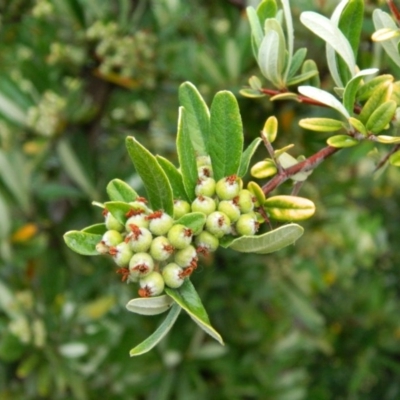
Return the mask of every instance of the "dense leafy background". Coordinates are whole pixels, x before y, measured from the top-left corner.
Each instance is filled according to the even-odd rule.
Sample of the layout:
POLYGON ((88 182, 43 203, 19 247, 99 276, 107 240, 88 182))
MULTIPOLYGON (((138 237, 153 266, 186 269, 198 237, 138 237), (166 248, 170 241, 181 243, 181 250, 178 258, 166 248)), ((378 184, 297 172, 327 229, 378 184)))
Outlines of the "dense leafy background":
MULTIPOLYGON (((318 205, 316 216, 305 224, 305 235, 292 247, 268 256, 242 255, 222 249, 203 263, 193 278, 214 325, 224 338, 226 347, 219 346, 182 314, 170 335, 155 350, 141 357, 129 359, 129 349, 151 333, 163 317, 143 317, 126 312, 125 305, 134 295, 132 287, 120 283, 110 260, 73 254, 62 242, 63 232, 102 221, 101 209, 91 206, 91 200, 106 201, 106 184, 115 177, 129 181, 140 193, 142 189, 125 149, 125 136, 134 135, 153 152, 177 162, 175 145, 179 85, 186 79, 196 84, 209 103, 217 90, 227 89, 236 93, 257 70, 251 51, 248 25, 241 0, 211 2, 175 0, 105 2, 100 0, 0 0, 1 18, 0 73, 0 399, 212 399, 398 399, 400 395, 400 292, 399 245, 399 173, 393 166, 372 180, 373 162, 364 156, 373 149, 370 144, 343 150, 316 169, 301 191, 318 205)), ((276 113, 280 126, 279 146, 295 142, 298 154, 310 155, 324 145, 324 136, 303 132, 296 123, 301 117, 330 116, 327 111, 290 103, 271 104, 267 99, 255 100, 239 98, 248 145, 258 134, 267 116, 276 113)), ((332 86, 323 57, 323 44, 297 22, 300 11, 313 10, 329 16, 336 2, 304 0, 293 5, 297 45, 310 47, 308 56, 318 62, 323 87, 329 91, 332 86)), ((371 51, 371 13, 376 4, 367 2, 358 63, 365 69, 373 62, 386 69, 394 66, 371 51)), ((255 158, 261 159, 266 156, 261 149, 255 158)))

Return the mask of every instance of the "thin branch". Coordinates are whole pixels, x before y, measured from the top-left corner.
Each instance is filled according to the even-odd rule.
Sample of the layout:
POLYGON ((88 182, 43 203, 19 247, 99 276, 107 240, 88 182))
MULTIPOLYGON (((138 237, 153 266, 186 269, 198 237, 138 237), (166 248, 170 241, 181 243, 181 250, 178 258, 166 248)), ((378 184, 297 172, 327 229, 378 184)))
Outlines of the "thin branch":
POLYGON ((393 0, 388 0, 387 2, 390 9, 393 15, 396 19, 398 24, 400 24, 400 12, 396 6, 393 0))
POLYGON ((373 171, 374 173, 385 165, 389 159, 392 154, 393 154, 400 149, 400 144, 397 144, 382 158, 373 171))
POLYGON ((305 160, 289 168, 285 169, 281 172, 276 175, 262 187, 263 191, 266 195, 268 194, 292 176, 300 172, 306 172, 314 169, 323 161, 327 158, 335 153, 341 149, 330 146, 327 146, 305 160))

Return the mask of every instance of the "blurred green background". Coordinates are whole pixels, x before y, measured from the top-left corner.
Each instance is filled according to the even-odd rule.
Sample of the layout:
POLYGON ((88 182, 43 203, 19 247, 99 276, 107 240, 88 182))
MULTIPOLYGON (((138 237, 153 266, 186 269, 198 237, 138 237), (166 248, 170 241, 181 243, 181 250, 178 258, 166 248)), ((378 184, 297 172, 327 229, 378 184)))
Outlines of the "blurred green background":
MULTIPOLYGON (((296 245, 269 256, 244 255, 221 249, 203 263, 192 277, 212 322, 227 344, 223 348, 197 328, 187 316, 182 314, 169 336, 153 351, 138 358, 129 358, 129 350, 152 333, 163 317, 146 317, 128 313, 124 305, 135 295, 133 287, 121 283, 110 259, 78 256, 65 246, 61 236, 69 229, 79 229, 102 220, 101 209, 91 206, 91 200, 105 201, 105 186, 113 177, 125 180, 138 190, 143 190, 125 151, 125 136, 134 135, 154 153, 162 154, 176 163, 175 144, 179 85, 187 79, 195 84, 208 102, 218 90, 229 89, 237 95, 250 76, 259 73, 251 53, 249 28, 244 11, 245 5, 258 5, 258 1, 113 0, 0 0, 0 400, 59 399, 177 399, 181 400, 222 399, 312 400, 345 399, 400 399, 400 276, 399 171, 392 166, 377 176, 371 174, 380 151, 369 144, 343 150, 320 166, 304 185, 301 194, 317 203, 316 217, 304 223, 305 233, 296 245)), ((296 124, 301 117, 327 115, 327 111, 287 102, 272 104, 266 98, 255 100, 239 97, 247 144, 257 136, 268 115, 277 115, 280 125, 278 145, 296 144, 294 155, 311 155, 324 146, 325 136, 303 131, 296 124)), ((337 1, 302 0, 293 2, 297 47, 309 47, 308 57, 317 61, 323 88, 333 89, 325 63, 323 43, 297 22, 301 11, 314 10, 329 16, 337 1)), ((380 4, 366 1, 365 19, 359 63, 362 68, 378 64, 382 71, 400 74, 371 44, 371 11, 380 4)), ((261 148, 254 161, 267 157, 261 148)), ((277 192, 288 193, 291 187, 283 185, 277 192)))

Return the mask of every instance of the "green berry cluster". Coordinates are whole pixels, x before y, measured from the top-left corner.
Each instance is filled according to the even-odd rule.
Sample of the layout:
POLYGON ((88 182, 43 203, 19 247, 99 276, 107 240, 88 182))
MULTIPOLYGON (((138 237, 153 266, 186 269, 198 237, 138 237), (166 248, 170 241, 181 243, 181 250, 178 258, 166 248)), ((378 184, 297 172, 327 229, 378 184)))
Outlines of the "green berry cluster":
POLYGON ((111 255, 118 267, 123 281, 139 283, 139 296, 144 297, 162 295, 165 286, 178 289, 197 267, 198 255, 213 252, 218 248, 220 239, 227 235, 254 235, 259 228, 258 216, 254 209, 255 200, 251 192, 242 188, 242 180, 235 175, 225 177, 216 182, 213 177, 212 168, 208 157, 198 158, 198 179, 195 191, 196 197, 192 203, 179 199, 174 201, 173 217, 161 210, 153 210, 148 207, 146 199, 141 197, 130 203, 124 225, 105 209, 105 223, 107 230, 95 248, 99 253, 111 255), (191 212, 202 212, 206 217, 202 230, 194 232, 191 228, 179 223, 179 219, 191 212))

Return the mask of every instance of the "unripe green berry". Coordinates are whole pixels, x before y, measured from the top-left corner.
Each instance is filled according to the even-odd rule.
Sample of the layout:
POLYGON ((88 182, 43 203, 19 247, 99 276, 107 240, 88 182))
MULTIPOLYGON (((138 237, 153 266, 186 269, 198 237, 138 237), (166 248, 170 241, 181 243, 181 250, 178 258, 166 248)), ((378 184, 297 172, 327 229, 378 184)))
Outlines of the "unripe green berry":
POLYGON ((123 231, 124 227, 124 225, 117 220, 110 212, 107 212, 105 216, 105 225, 108 230, 115 230, 121 232, 123 231))
POLYGON ((233 200, 223 200, 219 202, 218 207, 218 211, 222 212, 227 215, 231 222, 234 222, 238 220, 240 216, 240 212, 239 208, 235 203, 233 200))
POLYGON ((112 247, 117 245, 123 241, 123 237, 122 237, 121 233, 115 230, 107 230, 109 231, 105 232, 102 238, 101 242, 105 245, 109 247, 112 247))
POLYGON ((167 233, 172 226, 174 221, 172 217, 162 211, 157 211, 153 213, 148 215, 147 218, 149 221, 149 230, 155 235, 159 236, 167 234, 167 233))
POLYGON ((100 254, 107 254, 109 251, 109 247, 106 245, 101 241, 100 242, 96 244, 96 251, 100 254))
POLYGON ((208 215, 206 222, 206 229, 212 234, 218 238, 220 238, 227 234, 231 233, 231 222, 228 216, 222 212, 217 211, 208 215))
POLYGON ((151 213, 152 211, 146 204, 146 202, 144 198, 138 197, 135 201, 131 202, 129 202, 129 204, 134 212, 142 211, 146 214, 151 213))
POLYGON ((193 234, 192 230, 181 224, 177 224, 172 226, 168 233, 168 238, 172 246, 177 249, 182 249, 186 247, 191 244, 193 234))
POLYGON ((127 232, 131 232, 131 228, 130 225, 134 225, 139 227, 148 228, 149 226, 149 222, 146 217, 146 215, 143 211, 142 213, 136 214, 129 217, 125 224, 125 228, 127 232))
POLYGON ((197 261, 198 259, 196 249, 191 245, 190 245, 185 248, 177 251, 174 256, 174 262, 183 268, 186 268, 190 266, 195 267, 197 266, 197 261))
POLYGON ((145 277, 139 279, 140 290, 139 288, 139 296, 144 297, 158 296, 163 293, 165 284, 164 285, 164 280, 161 274, 157 271, 153 271, 145 277))
POLYGON ((132 281, 136 281, 137 279, 145 276, 151 273, 154 269, 154 261, 152 257, 147 253, 142 252, 134 254, 130 260, 129 265, 129 277, 132 281))
POLYGON ((216 183, 214 179, 210 177, 206 177, 206 178, 199 179, 195 188, 195 193, 198 197, 199 196, 201 195, 210 197, 214 196, 215 192, 216 183))
POLYGON ((241 179, 235 175, 231 175, 231 176, 223 178, 218 181, 216 185, 216 193, 218 197, 222 200, 230 200, 238 195, 241 188, 241 179))
POLYGON ((198 168, 198 175, 199 179, 210 178, 214 177, 213 176, 213 173, 211 165, 210 166, 206 165, 198 168))
POLYGON ((130 227, 131 231, 125 239, 129 244, 131 249, 135 252, 139 253, 140 252, 145 252, 149 249, 153 239, 151 232, 148 229, 131 224, 130 227))
POLYGON ((174 248, 166 237, 162 236, 157 236, 152 242, 150 248, 150 254, 155 260, 160 261, 164 261, 168 259, 174 251, 174 248))
POLYGON ((212 198, 205 196, 198 196, 192 203, 191 207, 193 212, 201 212, 205 214, 206 215, 208 215, 216 210, 216 202, 212 198))
POLYGON ((214 252, 218 248, 219 244, 219 239, 208 231, 203 231, 198 235, 197 235, 195 239, 195 243, 200 250, 205 250, 210 252, 214 252))
POLYGON ((178 288, 183 284, 184 280, 183 274, 183 270, 180 266, 175 263, 169 263, 163 268, 162 273, 163 278, 166 285, 171 288, 178 288))
POLYGON ((174 201, 173 216, 175 220, 179 219, 180 218, 189 213, 190 213, 191 209, 191 208, 190 204, 186 201, 178 199, 174 201))
POLYGON ((238 197, 234 199, 237 203, 241 213, 243 214, 251 212, 254 208, 255 198, 254 196, 250 191, 246 189, 242 189, 239 193, 238 197))
POLYGON ((247 214, 242 214, 236 223, 235 227, 238 234, 241 235, 250 235, 250 236, 254 235, 258 231, 259 225, 257 218, 255 213, 249 213, 247 214))
POLYGON ((133 254, 133 253, 128 243, 124 242, 120 242, 117 246, 110 248, 109 252, 112 256, 116 264, 120 267, 124 267, 128 266, 131 258, 132 258, 133 254))

